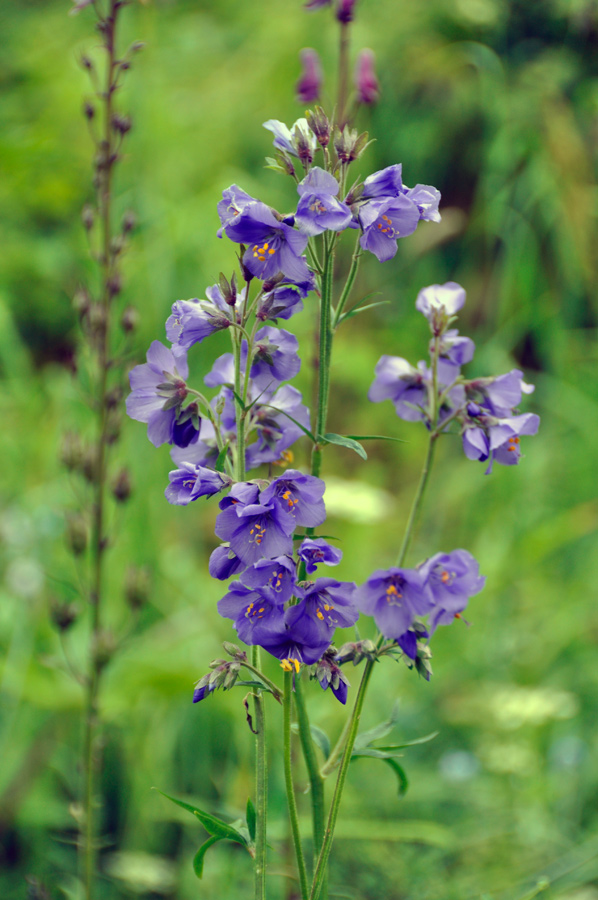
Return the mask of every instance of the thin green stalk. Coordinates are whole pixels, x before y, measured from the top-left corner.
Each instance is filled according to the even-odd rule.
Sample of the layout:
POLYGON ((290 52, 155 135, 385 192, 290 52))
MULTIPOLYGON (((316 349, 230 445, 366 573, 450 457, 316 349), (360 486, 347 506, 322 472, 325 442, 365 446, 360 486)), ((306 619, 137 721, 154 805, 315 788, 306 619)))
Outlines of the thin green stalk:
POLYGON ((317 756, 311 733, 310 724, 301 679, 297 676, 295 686, 295 706, 297 713, 300 740, 310 783, 312 810, 312 821, 314 845, 314 860, 318 856, 323 841, 324 833, 325 808, 324 797, 324 782, 320 774, 317 756))
POLYGON ((355 741, 359 727, 364 700, 374 663, 368 659, 351 716, 349 731, 340 767, 324 836, 324 840, 315 871, 309 900, 319 900, 326 877, 328 860, 331 848, 343 790, 355 741))
POLYGON ((438 435, 433 430, 429 437, 427 451, 416 494, 413 501, 407 525, 397 560, 397 567, 402 566, 405 560, 413 533, 418 515, 429 478, 434 456, 434 452, 438 435))
POLYGON ((349 731, 351 721, 349 717, 346 721, 342 731, 335 745, 324 764, 319 771, 322 778, 326 778, 336 767, 343 751, 349 731))
POLYGON ((342 130, 346 122, 345 111, 347 103, 348 86, 349 78, 349 23, 340 23, 339 60, 338 96, 337 105, 339 126, 342 130))
MULTIPOLYGON (((317 438, 325 434, 328 409, 330 378, 330 365, 332 344, 331 317, 332 283, 333 279, 334 259, 333 242, 330 246, 325 242, 324 269, 322 281, 320 305, 318 390, 318 398, 315 433, 317 438)), ((322 447, 316 443, 312 452, 311 471, 312 475, 318 476, 321 470, 322 452, 322 447)))
POLYGON ((284 771, 287 799, 293 840, 298 868, 302 900, 307 900, 309 892, 305 862, 300 834, 296 801, 293 782, 291 748, 292 687, 292 672, 284 671, 283 723, 284 753, 284 771))
POLYGON ((333 316, 332 328, 333 332, 338 326, 343 310, 354 284, 358 269, 361 256, 361 248, 358 238, 352 258, 351 266, 339 301, 333 316))
MULTIPOLYGON (((266 859, 267 847, 266 843, 267 823, 267 765, 265 709, 262 692, 257 688, 254 697, 254 707, 256 738, 256 795, 257 799, 256 814, 255 863, 254 873, 255 900, 266 900, 266 859)), ((251 652, 253 666, 257 669, 261 669, 260 648, 254 645, 251 652)))

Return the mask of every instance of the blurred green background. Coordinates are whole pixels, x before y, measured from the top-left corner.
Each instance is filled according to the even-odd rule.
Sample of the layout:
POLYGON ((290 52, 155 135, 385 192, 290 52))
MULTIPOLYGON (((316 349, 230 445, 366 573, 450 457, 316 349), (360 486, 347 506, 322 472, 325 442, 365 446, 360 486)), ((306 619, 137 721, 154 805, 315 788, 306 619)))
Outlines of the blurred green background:
MULTIPOLYGON (((390 404, 370 405, 365 396, 381 353, 423 358, 427 341, 426 325, 412 305, 421 286, 454 278, 466 287, 469 299, 460 326, 479 346, 470 373, 501 373, 518 364, 538 388, 524 408, 542 413, 542 427, 518 469, 497 466, 491 476, 463 457, 458 439, 444 439, 411 559, 462 546, 477 556, 488 585, 469 607, 470 629, 459 623, 435 634, 432 683, 390 662, 378 667, 365 718, 368 728, 388 715, 395 700, 400 702, 398 737, 410 739, 438 730, 438 738, 405 753, 410 790, 400 801, 392 771, 375 760, 357 760, 351 770, 332 862, 332 895, 360 900, 519 900, 545 875, 552 881, 545 897, 598 900, 598 580, 596 466, 598 446, 597 295, 598 8, 594 0, 359 0, 352 48, 374 48, 383 100, 358 122, 377 139, 357 168, 362 175, 401 160, 406 184, 433 183, 443 192, 443 224, 421 226, 382 267, 371 257, 361 268, 357 292, 378 291, 389 304, 354 318, 339 333, 335 347, 331 431, 394 434, 406 443, 370 443, 368 464, 338 446, 327 449, 329 533, 340 536, 345 555, 340 577, 359 582, 394 559, 420 467, 426 435, 396 418, 390 404)), ((80 108, 89 87, 76 59, 96 46, 90 10, 69 18, 67 0, 1 0, 0 5, 0 273, 1 543, 0 898, 14 900, 27 896, 26 876, 39 878, 53 898, 68 896, 76 869, 72 804, 77 802, 81 697, 48 616, 52 598, 77 600, 77 570, 64 545, 64 509, 77 509, 82 485, 66 476, 57 459, 64 430, 91 428, 83 392, 70 373, 78 334, 70 300, 79 283, 93 277, 79 210, 91 197, 91 146, 80 108)), ((129 464, 135 489, 130 503, 113 512, 107 620, 127 640, 105 676, 102 704, 104 719, 102 898, 236 899, 252 895, 250 859, 238 846, 220 844, 208 854, 203 882, 194 877, 190 861, 204 834, 200 826, 150 789, 153 785, 234 819, 252 791, 252 746, 238 689, 192 707, 191 688, 232 631, 214 608, 223 588, 207 576, 216 503, 171 508, 162 497, 170 463, 167 448, 152 449, 141 425, 127 421, 115 461, 129 464), (151 600, 135 620, 123 602, 124 573, 130 564, 146 565, 151 573, 151 600)), ((293 183, 263 168, 271 137, 260 125, 270 117, 291 123, 302 112, 293 99, 300 47, 315 47, 322 56, 333 96, 336 36, 329 10, 307 15, 298 0, 262 5, 225 0, 160 0, 125 10, 121 40, 145 40, 118 103, 133 116, 133 128, 117 178, 117 209, 134 208, 140 221, 125 263, 125 299, 141 311, 135 359, 158 337, 173 300, 195 296, 234 265, 231 245, 215 238, 219 192, 233 182, 282 210, 295 206, 293 183)), ((271 880, 273 900, 293 898, 280 755, 281 710, 271 705, 271 880)), ((309 691, 314 721, 336 738, 344 717, 334 699, 312 684, 309 691)), ((314 303, 291 323, 299 334, 305 363, 297 385, 309 395, 314 303)), ((198 379, 226 347, 226 335, 196 347, 193 364, 198 379)), ((73 665, 85 664, 85 610, 64 642, 73 665)))

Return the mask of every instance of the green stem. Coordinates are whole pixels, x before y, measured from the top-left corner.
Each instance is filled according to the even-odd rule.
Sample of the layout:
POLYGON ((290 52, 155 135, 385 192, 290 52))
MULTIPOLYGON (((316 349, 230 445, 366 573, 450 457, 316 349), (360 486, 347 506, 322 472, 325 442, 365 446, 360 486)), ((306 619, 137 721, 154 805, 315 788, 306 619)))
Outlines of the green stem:
POLYGON ((240 403, 243 392, 241 385, 241 352, 242 340, 239 334, 233 333, 234 362, 235 398, 234 397, 237 438, 235 456, 235 476, 238 481, 244 481, 245 475, 245 412, 240 403))
POLYGON ((297 713, 300 740, 310 783, 312 808, 312 820, 314 844, 314 860, 319 854, 323 840, 324 832, 325 807, 324 800, 324 782, 320 774, 317 756, 311 733, 310 725, 301 678, 296 678, 295 691, 295 706, 297 713))
POLYGON ((358 238, 353 255, 350 269, 339 301, 333 316, 332 327, 333 332, 338 327, 343 310, 354 284, 358 269, 361 256, 361 249, 358 238))
POLYGON ((434 452, 438 435, 434 431, 430 433, 427 451, 416 494, 413 501, 407 525, 397 560, 397 566, 400 567, 404 563, 415 527, 418 515, 429 478, 434 456, 434 452))
POLYGON ((339 126, 342 130, 345 124, 345 110, 347 103, 349 72, 349 23, 340 23, 339 62, 339 72, 338 89, 337 112, 339 126))
MULTIPOLYGON (((267 847, 266 843, 267 821, 267 768, 265 706, 262 693, 258 688, 254 695, 254 706, 256 737, 256 793, 257 799, 256 820, 255 857, 254 879, 255 891, 255 900, 266 900, 266 857, 267 847)), ((252 664, 256 669, 260 670, 260 648, 256 646, 251 648, 252 654, 252 664)))
POLYGON ((334 747, 331 751, 329 756, 320 770, 320 775, 325 779, 336 767, 343 751, 349 731, 351 721, 349 717, 346 722, 340 735, 334 747))
POLYGON ((264 675, 264 673, 246 661, 241 663, 242 666, 258 676, 258 677, 271 691, 277 701, 281 702, 283 698, 283 694, 277 686, 277 685, 264 675))
POLYGON ((302 900, 307 900, 309 894, 305 862, 300 834, 296 801, 293 783, 291 748, 291 737, 292 691, 292 672, 284 671, 284 680, 283 723, 284 751, 284 771, 287 799, 293 840, 299 874, 302 900))
MULTIPOLYGON (((322 278, 322 285, 320 303, 318 394, 318 398, 315 433, 316 439, 325 433, 328 410, 330 379, 330 365, 332 345, 331 314, 332 287, 334 263, 334 237, 330 245, 325 241, 324 270, 322 278)), ((318 476, 321 470, 322 454, 322 448, 317 442, 312 450, 311 475, 318 476)))
POLYGON ((368 659, 366 665, 350 720, 348 736, 340 766, 325 832, 324 840, 315 871, 309 900, 317 900, 321 897, 323 885, 325 881, 328 860, 331 848, 343 790, 360 721, 364 700, 374 663, 368 659))

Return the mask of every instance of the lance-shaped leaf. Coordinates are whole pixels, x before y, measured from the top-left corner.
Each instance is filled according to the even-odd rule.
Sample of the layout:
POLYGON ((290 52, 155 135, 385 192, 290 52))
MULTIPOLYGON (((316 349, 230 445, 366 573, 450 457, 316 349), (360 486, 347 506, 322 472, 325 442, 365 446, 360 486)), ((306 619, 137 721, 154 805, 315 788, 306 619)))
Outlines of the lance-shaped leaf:
POLYGON ((385 761, 393 770, 397 776, 398 786, 398 793, 399 797, 403 797, 406 793, 409 786, 409 782, 406 774, 402 766, 397 763, 395 759, 387 759, 385 761))
POLYGON ((196 876, 200 879, 202 878, 205 853, 214 844, 223 839, 216 836, 212 836, 207 839, 205 843, 201 845, 194 857, 193 862, 193 868, 196 876))
POLYGON ((357 441, 352 438, 334 433, 327 433, 323 435, 323 439, 325 442, 335 444, 352 450, 358 454, 362 459, 367 460, 367 454, 363 446, 357 441))
POLYGON ((257 816, 256 811, 252 799, 248 797, 246 811, 246 821, 249 834, 252 841, 255 841, 257 816))
POLYGON ((177 799, 157 789, 163 796, 175 804, 191 813, 198 819, 210 835, 219 839, 227 839, 247 847, 248 843, 244 835, 235 828, 222 820, 206 812, 183 801, 177 799))

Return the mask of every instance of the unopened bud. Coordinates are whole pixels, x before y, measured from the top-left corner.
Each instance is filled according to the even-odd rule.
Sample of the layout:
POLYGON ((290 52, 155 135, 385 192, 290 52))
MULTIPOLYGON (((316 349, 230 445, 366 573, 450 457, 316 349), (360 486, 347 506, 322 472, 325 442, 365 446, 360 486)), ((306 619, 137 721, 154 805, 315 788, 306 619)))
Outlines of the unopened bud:
POLYGON ((122 417, 119 411, 115 407, 108 410, 105 430, 106 440, 107 444, 114 444, 120 437, 122 425, 122 417))
POLYGON ((129 566, 125 575, 125 585, 124 590, 126 601, 132 609, 139 609, 146 603, 149 597, 151 584, 149 570, 145 567, 129 566))
POLYGON ((347 125, 345 125, 342 131, 337 128, 335 132, 334 141, 334 145, 339 161, 344 164, 348 164, 360 157, 368 145, 368 134, 365 132, 361 134, 347 125))
POLYGON ((64 434, 60 451, 60 462, 70 471, 74 471, 80 468, 82 464, 84 455, 84 448, 80 437, 78 433, 69 431, 64 434))
POLYGON ((132 125, 130 117, 126 115, 116 113, 113 114, 111 122, 113 130, 117 133, 123 136, 130 131, 132 125))
POLYGON ((91 299, 88 292, 85 288, 79 288, 73 297, 72 301, 73 307, 80 317, 86 316, 89 310, 91 299))
POLYGON ((373 105, 379 100, 379 83, 375 71, 375 59, 373 51, 364 48, 359 54, 356 66, 355 75, 355 84, 360 102, 367 105, 373 105))
POLYGON ((61 631, 67 631, 74 623, 78 616, 78 609, 75 603, 62 602, 55 598, 52 598, 50 612, 52 623, 61 631))
POLYGON ((87 311, 86 320, 87 328, 90 334, 95 337, 102 337, 106 329, 107 320, 106 311, 102 303, 91 303, 87 311))
POLYGON ((116 501, 122 503, 126 502, 130 497, 132 489, 130 475, 128 469, 122 468, 115 477, 112 484, 112 493, 116 501))
POLYGON ((134 41, 129 48, 129 53, 136 53, 142 50, 145 46, 145 42, 139 41, 134 41))
POLYGON ((87 525, 83 516, 77 512, 68 512, 66 520, 66 534, 67 544, 74 555, 78 556, 85 552, 87 546, 88 532, 87 525))
POLYGON ((303 104, 315 102, 319 97, 323 81, 322 69, 319 57, 316 51, 310 48, 306 48, 300 51, 300 57, 302 68, 301 74, 296 86, 296 92, 297 100, 303 104))
POLYGON ((82 210, 81 216, 83 224, 86 230, 90 231, 94 225, 95 213, 94 209, 87 203, 82 210))
POLYGON ((136 223, 136 219, 135 215, 131 210, 127 210, 123 215, 122 224, 122 230, 124 234, 130 233, 135 227, 136 223))
POLYGON ((83 456, 81 467, 81 471, 88 482, 92 484, 95 483, 97 470, 96 458, 96 452, 95 447, 89 445, 83 456))
POLYGON ((80 63, 82 67, 88 70, 92 70, 94 68, 91 60, 86 54, 82 54, 80 58, 80 63))
POLYGON ((306 164, 310 164, 313 160, 313 151, 311 143, 307 134, 305 134, 298 124, 295 128, 293 136, 293 142, 296 148, 299 159, 306 164))
POLYGON ((110 278, 107 283, 107 289, 111 297, 113 297, 120 293, 122 286, 122 280, 119 272, 113 272, 110 278))
POLYGON ((237 297, 237 291, 236 276, 234 272, 229 283, 223 273, 220 273, 219 282, 220 290, 225 301, 228 305, 233 306, 235 305, 237 297))
POLYGON ((309 110, 306 111, 306 118, 311 129, 314 133, 319 143, 322 147, 327 147, 330 140, 330 134, 331 128, 329 120, 325 112, 320 106, 316 106, 315 111, 309 110))
POLYGON ((121 322, 121 328, 127 334, 135 331, 137 327, 139 319, 139 313, 134 307, 130 306, 123 311, 121 322))
POLYGON ((117 643, 113 633, 107 630, 104 630, 96 635, 95 644, 93 648, 94 656, 98 668, 101 669, 105 667, 113 656, 117 646, 117 643))
POLYGON ((84 101, 83 111, 85 116, 90 122, 94 118, 95 114, 95 109, 93 105, 88 101, 84 101))
POLYGON ((352 21, 354 17, 353 12, 356 0, 338 0, 338 4, 336 12, 336 17, 339 22, 346 24, 352 21))

